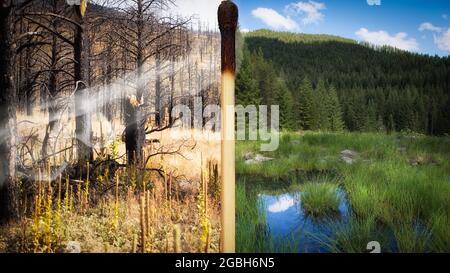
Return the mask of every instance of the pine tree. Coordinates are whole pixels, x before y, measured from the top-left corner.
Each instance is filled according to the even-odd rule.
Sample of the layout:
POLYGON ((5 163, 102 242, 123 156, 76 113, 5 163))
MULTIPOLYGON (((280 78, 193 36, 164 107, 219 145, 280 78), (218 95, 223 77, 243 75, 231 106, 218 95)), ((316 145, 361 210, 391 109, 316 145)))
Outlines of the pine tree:
POLYGON ((314 127, 321 130, 326 131, 330 129, 330 104, 329 95, 326 89, 324 81, 321 78, 318 83, 315 91, 314 102, 315 106, 314 108, 316 112, 315 118, 314 127))
POLYGON ((393 115, 391 114, 390 114, 388 119, 387 128, 387 132, 390 133, 395 132, 396 130, 396 126, 393 115))
POLYGON ((295 128, 295 125, 293 113, 293 98, 291 93, 288 89, 283 79, 279 78, 277 80, 275 94, 275 100, 278 102, 280 114, 280 126, 282 129, 291 130, 295 128))
POLYGON ((300 96, 296 99, 295 110, 296 118, 298 119, 299 123, 301 129, 306 130, 313 130, 315 116, 313 90, 312 85, 309 79, 305 77, 301 86, 298 95, 300 96))
POLYGON ((254 73, 253 67, 250 59, 251 55, 248 50, 244 49, 243 56, 239 71, 237 75, 236 82, 236 104, 245 106, 250 105, 259 105, 261 101, 257 82, 253 75, 254 73))
POLYGON ((376 107, 375 103, 371 100, 370 99, 367 105, 366 112, 365 121, 364 125, 363 130, 367 132, 372 132, 377 130, 377 118, 376 107))
POLYGON ((386 128, 383 121, 382 115, 378 115, 377 123, 376 128, 377 132, 380 132, 384 133, 386 132, 386 128))
POLYGON ((329 116, 328 115, 329 123, 329 129, 332 131, 341 131, 344 129, 344 125, 343 121, 342 112, 340 104, 336 90, 333 86, 331 86, 328 98, 329 116))
POLYGON ((413 99, 412 94, 409 88, 408 89, 401 91, 396 104, 396 123, 400 131, 404 130, 411 131, 415 130, 416 125, 415 124, 413 106, 413 99))
POLYGON ((259 83, 259 88, 261 99, 261 104, 266 105, 272 105, 277 103, 274 96, 274 92, 276 85, 277 74, 272 64, 273 63, 262 62, 260 68, 260 77, 258 81, 259 83))

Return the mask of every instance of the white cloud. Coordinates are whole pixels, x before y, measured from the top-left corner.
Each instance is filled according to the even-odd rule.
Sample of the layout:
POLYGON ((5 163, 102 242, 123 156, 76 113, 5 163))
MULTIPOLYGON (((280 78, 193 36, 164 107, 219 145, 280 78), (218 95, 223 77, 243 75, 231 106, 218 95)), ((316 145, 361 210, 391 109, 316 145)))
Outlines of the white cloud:
POLYGON ((433 24, 426 22, 428 23, 424 23, 419 27, 419 31, 422 31, 427 30, 433 32, 435 32, 434 37, 434 42, 439 49, 445 51, 450 51, 450 29, 449 27, 446 31, 445 28, 434 26, 433 24))
POLYGON ((217 26, 217 10, 222 0, 175 0, 176 6, 167 11, 172 14, 177 14, 181 15, 185 17, 195 16, 195 18, 200 20, 203 24, 207 24, 212 27, 217 26))
POLYGON ((365 28, 360 28, 355 34, 360 38, 365 41, 378 46, 386 45, 398 48, 399 49, 410 51, 417 51, 419 48, 418 42, 413 38, 409 38, 407 33, 401 32, 396 34, 392 36, 387 32, 382 30, 378 31, 371 32, 365 28))
POLYGON ((251 31, 251 30, 247 28, 244 28, 240 29, 240 32, 245 33, 247 33, 251 31))
POLYGON ((431 23, 429 22, 424 22, 426 23, 422 23, 419 27, 418 30, 422 32, 423 31, 427 30, 428 31, 436 32, 440 32, 443 30, 439 27, 435 26, 431 23))
POLYGON ((434 37, 434 40, 439 49, 445 51, 450 51, 450 28, 448 28, 442 35, 434 37))
POLYGON ((286 13, 293 13, 298 14, 303 17, 302 19, 302 23, 306 25, 309 24, 316 24, 323 20, 324 19, 324 15, 321 11, 325 9, 326 9, 326 7, 324 3, 317 2, 313 1, 309 0, 311 1, 305 2, 301 1, 297 3, 292 3, 286 6, 285 9, 286 13))
POLYGON ((282 196, 274 203, 268 206, 267 210, 272 213, 278 213, 283 212, 294 206, 295 202, 295 201, 292 197, 286 196, 282 196))
POLYGON ((276 11, 272 9, 260 7, 252 11, 252 15, 257 18, 261 19, 264 23, 270 27, 278 30, 283 29, 291 31, 299 29, 298 24, 288 16, 284 16, 280 14, 276 11))
POLYGON ((298 17, 304 25, 312 24, 316 24, 324 20, 324 15, 321 11, 327 8, 324 3, 308 0, 310 1, 301 1, 287 5, 284 9, 284 14, 281 14, 273 9, 260 7, 252 11, 252 15, 257 18, 261 19, 264 23, 270 27, 278 30, 283 29, 291 31, 298 30, 300 29, 299 24, 292 18, 298 17))

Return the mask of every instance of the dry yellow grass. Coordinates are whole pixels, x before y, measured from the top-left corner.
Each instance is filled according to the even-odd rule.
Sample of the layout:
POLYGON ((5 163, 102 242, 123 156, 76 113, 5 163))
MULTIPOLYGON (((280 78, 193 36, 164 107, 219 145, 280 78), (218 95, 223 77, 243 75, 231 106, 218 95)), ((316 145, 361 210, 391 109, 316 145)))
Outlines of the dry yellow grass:
MULTIPOLYGON (((99 203, 81 212, 81 202, 76 202, 72 211, 63 208, 61 220, 57 218, 57 206, 53 206, 46 195, 44 195, 42 209, 38 216, 23 217, 20 221, 0 230, 0 252, 64 252, 66 242, 71 241, 80 242, 82 252, 133 252, 133 247, 136 235, 141 236, 141 225, 145 225, 145 215, 149 218, 148 231, 144 234, 146 242, 144 246, 138 241, 139 249, 152 253, 177 251, 184 252, 203 252, 206 248, 201 238, 203 234, 202 225, 202 213, 198 207, 198 200, 196 194, 168 199, 164 196, 164 185, 159 180, 149 192, 148 215, 143 210, 144 216, 140 210, 140 194, 130 194, 128 190, 121 190, 118 199, 112 194, 99 200, 99 203), (178 235, 173 237, 174 229, 178 229, 178 235), (117 218, 118 222, 114 223, 117 218)), ((213 252, 219 252, 220 222, 217 201, 210 196, 206 200, 208 205, 207 218, 211 228, 208 240, 208 251, 213 252)), ((62 207, 65 201, 61 199, 62 207)), ((142 203, 146 202, 143 196, 142 203)), ((51 190, 47 187, 47 191, 51 190)))

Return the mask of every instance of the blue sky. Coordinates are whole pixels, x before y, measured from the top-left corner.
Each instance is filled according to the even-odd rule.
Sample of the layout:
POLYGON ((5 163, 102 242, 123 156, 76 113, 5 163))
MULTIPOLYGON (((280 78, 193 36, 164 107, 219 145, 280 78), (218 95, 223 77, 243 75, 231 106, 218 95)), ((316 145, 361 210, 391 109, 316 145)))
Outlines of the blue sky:
POLYGON ((380 45, 385 44, 397 47, 405 50, 433 55, 445 56, 450 54, 450 0, 380 0, 381 5, 369 5, 368 1, 376 2, 376 0, 261 0, 234 0, 240 9, 240 25, 243 30, 253 30, 263 28, 286 31, 323 34, 331 34, 354 39, 380 45))

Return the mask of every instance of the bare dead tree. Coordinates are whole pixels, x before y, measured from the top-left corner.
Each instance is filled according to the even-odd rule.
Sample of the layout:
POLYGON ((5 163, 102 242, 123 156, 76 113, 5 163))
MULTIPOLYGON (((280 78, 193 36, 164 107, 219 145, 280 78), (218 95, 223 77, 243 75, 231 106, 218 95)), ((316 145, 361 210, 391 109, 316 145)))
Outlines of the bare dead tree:
POLYGON ((89 48, 86 29, 89 25, 85 24, 86 0, 81 0, 80 6, 74 5, 74 15, 76 23, 74 25, 75 29, 74 40, 74 71, 75 81, 79 84, 76 92, 75 101, 76 123, 76 127, 75 131, 77 142, 78 161, 80 166, 84 166, 86 162, 93 160, 92 137, 92 128, 90 112, 85 110, 85 105, 89 100, 89 92, 87 88, 89 68, 89 61, 87 55, 89 48))
POLYGON ((125 136, 128 163, 143 163, 143 148, 145 140, 145 130, 150 106, 148 85, 143 78, 145 72, 145 66, 153 57, 155 60, 155 94, 154 107, 155 119, 158 126, 162 125, 161 118, 162 109, 161 104, 161 64, 163 56, 165 56, 164 51, 175 46, 167 37, 185 24, 190 20, 176 20, 168 16, 158 16, 156 13, 167 9, 174 4, 174 0, 140 0, 122 1, 114 1, 114 6, 124 14, 125 16, 115 19, 121 21, 115 33, 122 42, 120 44, 125 53, 128 58, 128 62, 134 63, 136 71, 136 90, 135 95, 129 97, 125 104, 125 121, 126 125, 125 136))
MULTIPOLYGON (((78 87, 76 91, 75 102, 76 128, 77 150, 79 163, 84 165, 84 162, 92 160, 93 156, 91 145, 92 130, 89 112, 85 110, 84 103, 88 100, 87 79, 87 74, 89 70, 86 55, 88 45, 85 41, 85 34, 84 30, 87 26, 83 17, 86 9, 86 1, 81 1, 81 5, 74 5, 72 8, 72 14, 68 13, 58 12, 58 3, 64 5, 63 12, 70 6, 58 0, 52 0, 53 5, 51 9, 40 12, 30 11, 32 12, 25 11, 22 15, 25 19, 38 26, 52 37, 51 46, 51 53, 47 55, 50 61, 48 72, 49 72, 48 87, 50 98, 49 115, 49 122, 48 131, 52 132, 55 122, 54 114, 57 112, 57 107, 51 103, 55 103, 54 97, 58 91, 56 87, 58 73, 62 73, 71 76, 67 84, 63 84, 60 88, 64 88, 70 85, 78 87), (73 57, 70 58, 66 55, 60 57, 57 50, 61 43, 72 48, 73 57), (62 59, 70 59, 73 66, 73 74, 68 71, 66 67, 60 68, 56 68, 56 63, 62 59), (58 29, 59 22, 63 22, 66 26, 63 30, 58 29), (66 31, 71 28, 73 29, 73 37, 66 31)), ((43 155, 45 158, 46 150, 46 144, 43 147, 43 155)))
POLYGON ((14 49, 12 33, 13 33, 13 24, 15 7, 10 1, 2 0, 0 3, 0 88, 0 123, 1 127, 0 142, 0 223, 4 224, 18 217, 18 208, 15 181, 15 164, 16 150, 15 146, 16 130, 15 119, 16 121, 16 112, 14 77, 14 49))
MULTIPOLYGON (((22 10, 19 18, 25 21, 34 28, 34 32, 28 34, 28 41, 22 43, 19 49, 34 50, 36 54, 33 59, 34 61, 34 71, 27 71, 32 73, 24 76, 30 78, 34 79, 29 82, 31 90, 36 86, 40 87, 41 98, 46 98, 45 104, 47 105, 49 121, 46 130, 41 153, 43 158, 47 158, 50 135, 54 132, 57 124, 59 124, 59 117, 58 113, 61 107, 58 97, 62 92, 70 90, 77 84, 77 64, 81 63, 77 58, 75 50, 76 45, 75 38, 72 40, 71 28, 80 26, 72 17, 72 12, 66 2, 57 0, 34 0, 28 8, 22 10), (75 73, 70 72, 71 67, 75 73)), ((78 145, 79 149, 81 150, 85 147, 78 145)), ((78 153, 83 155, 83 151, 78 153)))

